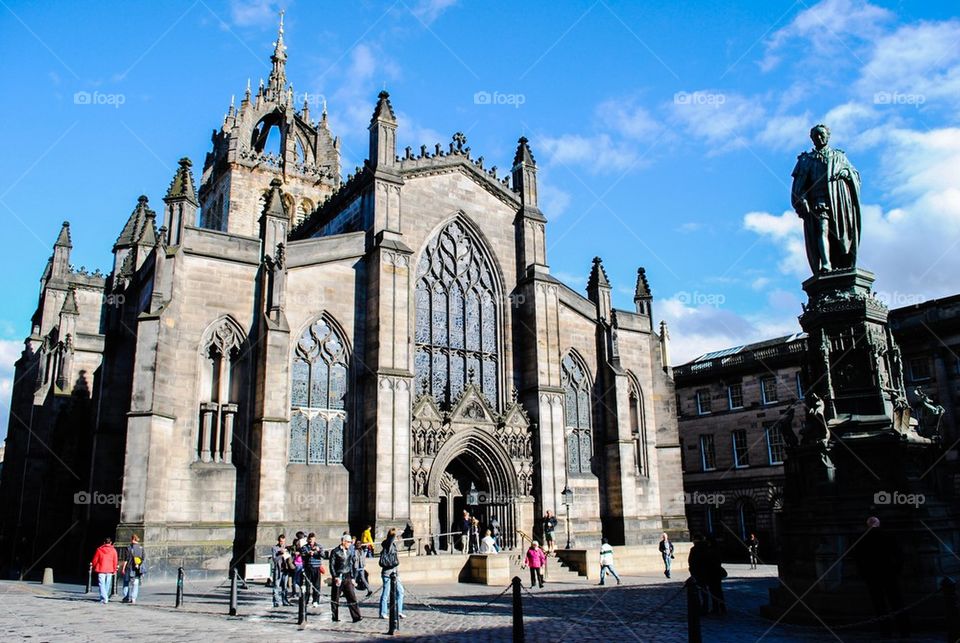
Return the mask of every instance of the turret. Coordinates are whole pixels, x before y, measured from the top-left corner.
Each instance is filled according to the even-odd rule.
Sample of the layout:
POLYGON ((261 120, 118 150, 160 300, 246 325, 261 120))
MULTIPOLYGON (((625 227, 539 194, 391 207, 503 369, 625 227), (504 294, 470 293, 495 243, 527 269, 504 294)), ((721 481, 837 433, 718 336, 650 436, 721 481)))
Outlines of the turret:
POLYGON ((612 289, 601 260, 600 257, 594 257, 593 263, 587 286, 588 299, 596 304, 598 319, 609 321, 611 320, 612 305, 611 294, 612 289))
POLYGON ((69 267, 70 255, 72 248, 72 244, 70 236, 70 222, 64 221, 60 232, 54 246, 50 276, 54 279, 66 279, 69 273, 69 267))
POLYGON ((389 99, 389 93, 385 90, 379 93, 378 101, 369 126, 369 164, 374 169, 385 169, 393 171, 396 166, 396 143, 397 121, 389 99))
POLYGON ((526 208, 538 209, 537 186, 537 167, 526 137, 520 137, 512 170, 512 181, 513 189, 520 194, 522 204, 526 208))
POLYGON ((166 228, 166 237, 164 241, 167 246, 179 246, 182 240, 185 226, 191 226, 196 225, 199 205, 193 180, 191 159, 185 157, 180 159, 179 166, 164 198, 165 206, 165 215, 164 224, 166 228))
POLYGON ((155 243, 155 212, 148 207, 148 196, 141 195, 135 208, 128 219, 115 244, 113 249, 115 257, 114 266, 114 275, 126 277, 132 274, 142 263, 146 254, 152 249, 155 243), (142 252, 138 251, 146 239, 146 249, 142 252), (152 230, 146 234, 144 228, 149 225, 152 230))

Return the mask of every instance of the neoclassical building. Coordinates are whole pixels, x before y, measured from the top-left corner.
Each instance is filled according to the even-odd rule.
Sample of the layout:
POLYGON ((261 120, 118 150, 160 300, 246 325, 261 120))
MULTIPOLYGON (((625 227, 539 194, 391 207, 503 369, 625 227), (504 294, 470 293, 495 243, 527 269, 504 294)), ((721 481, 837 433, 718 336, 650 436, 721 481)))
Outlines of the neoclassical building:
POLYGON ((324 539, 370 524, 378 531, 411 522, 417 535, 447 532, 462 509, 500 521, 508 535, 534 531, 535 518, 549 508, 564 518, 563 489, 572 489, 571 528, 578 545, 595 544, 604 533, 615 543, 653 542, 664 529, 681 538, 686 530, 673 384, 666 363, 666 331, 654 327, 650 289, 642 267, 637 274, 634 310, 613 309, 610 284, 599 257, 592 264, 585 296, 552 277, 547 263, 547 219, 538 206, 537 167, 527 140, 520 138, 511 169, 504 177, 475 157, 459 132, 448 145, 397 150, 397 121, 387 93, 381 91, 369 124, 369 159, 342 182, 338 140, 328 128, 326 110, 314 121, 305 103, 298 111, 285 72, 286 55, 281 26, 269 79, 229 109, 203 165, 197 190, 189 158, 181 160, 158 215, 142 195, 116 241, 108 275, 72 268, 69 226, 65 222, 43 275, 38 305, 17 373, 2 482, 2 555, 7 564, 65 557, 83 561, 92 543, 107 534, 143 533, 157 570, 180 565, 213 570, 263 554, 279 531, 314 530, 324 539))

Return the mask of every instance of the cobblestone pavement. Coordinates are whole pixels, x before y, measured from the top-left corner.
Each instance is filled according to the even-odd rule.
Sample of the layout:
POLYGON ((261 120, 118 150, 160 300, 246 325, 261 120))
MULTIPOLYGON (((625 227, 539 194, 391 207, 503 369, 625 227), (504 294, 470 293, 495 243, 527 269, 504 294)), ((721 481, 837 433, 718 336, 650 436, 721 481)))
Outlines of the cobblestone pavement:
MULTIPOLYGON (((97 603, 96 589, 85 595, 82 586, 0 582, 0 640, 75 641, 108 641, 118 639, 169 641, 222 640, 229 638, 244 641, 363 641, 386 637, 387 621, 378 619, 377 594, 361 602, 362 622, 350 624, 348 611, 341 606, 341 623, 330 622, 329 605, 312 608, 306 631, 297 629, 297 607, 272 608, 270 590, 259 583, 239 592, 239 617, 227 617, 229 590, 226 583, 185 582, 185 604, 174 609, 175 585, 144 583, 137 605, 97 603)), ((682 642, 687 640, 685 598, 680 581, 651 576, 624 577, 624 584, 600 587, 570 577, 548 583, 545 589, 523 590, 523 612, 527 641, 682 642)), ((511 641, 511 592, 499 587, 460 585, 409 585, 402 628, 394 641, 511 641)), ((832 633, 821 627, 802 627, 776 624, 759 616, 758 607, 766 601, 767 590, 775 584, 776 567, 749 570, 745 566, 727 565, 731 575, 724 587, 730 611, 725 617, 708 617, 703 620, 703 642, 786 641, 874 641, 878 635, 843 631, 832 633)), ((942 634, 912 639, 912 641, 943 641, 942 634)))

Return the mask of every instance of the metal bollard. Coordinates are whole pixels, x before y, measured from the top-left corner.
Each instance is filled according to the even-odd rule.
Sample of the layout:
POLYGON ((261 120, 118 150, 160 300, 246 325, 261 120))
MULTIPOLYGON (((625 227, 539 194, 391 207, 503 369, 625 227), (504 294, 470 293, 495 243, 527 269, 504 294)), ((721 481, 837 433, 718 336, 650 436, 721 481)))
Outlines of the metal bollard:
POLYGON ((685 583, 686 588, 687 604, 688 643, 702 643, 701 632, 701 607, 698 587, 696 582, 692 576, 685 583))
POLYGON ((88 564, 88 573, 85 590, 87 594, 91 592, 92 584, 92 578, 93 574, 92 563, 88 564))
POLYGON ((947 642, 955 642, 960 640, 960 611, 958 611, 957 596, 957 586, 956 582, 949 578, 943 578, 940 584, 940 589, 943 594, 944 606, 945 610, 944 617, 944 622, 947 634, 947 642))
POLYGON ((513 617, 513 643, 523 643, 525 640, 525 634, 523 622, 522 605, 522 581, 517 575, 512 579, 513 593, 512 609, 513 617))
POLYGON ((300 585, 300 594, 298 604, 298 626, 302 628, 306 626, 308 618, 308 611, 306 595, 306 585, 300 585))
POLYGON ((237 616, 238 596, 238 571, 234 566, 231 570, 230 596, 229 615, 232 616, 237 616))
POLYGON ((390 574, 391 586, 389 600, 389 628, 388 635, 394 635, 399 628, 398 592, 398 579, 396 571, 390 574))
POLYGON ((179 566, 176 587, 176 592, 175 607, 179 608, 183 602, 184 568, 179 566))

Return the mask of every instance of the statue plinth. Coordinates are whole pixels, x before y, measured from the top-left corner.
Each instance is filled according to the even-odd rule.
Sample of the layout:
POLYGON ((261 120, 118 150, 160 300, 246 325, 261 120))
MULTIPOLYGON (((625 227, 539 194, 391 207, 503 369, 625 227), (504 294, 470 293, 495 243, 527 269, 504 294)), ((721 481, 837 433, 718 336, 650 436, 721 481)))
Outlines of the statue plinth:
MULTIPOLYGON (((900 583, 905 605, 937 591, 942 578, 960 574, 960 560, 947 549, 960 529, 951 483, 941 468, 943 445, 919 435, 906 401, 901 354, 887 324, 888 310, 872 293, 873 273, 860 269, 819 274, 802 283, 809 298, 799 322, 808 335, 804 385, 808 399, 819 399, 815 414, 811 406, 800 444, 788 447, 785 465, 784 504, 780 519, 780 586, 772 590, 765 615, 788 622, 850 624, 875 617, 868 590, 854 562, 853 548, 866 531, 866 518, 877 515, 883 530, 896 537, 905 559, 900 583)), ((930 598, 909 612, 914 625, 938 622, 944 612, 940 600, 930 598)))

